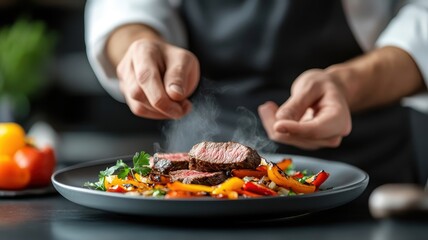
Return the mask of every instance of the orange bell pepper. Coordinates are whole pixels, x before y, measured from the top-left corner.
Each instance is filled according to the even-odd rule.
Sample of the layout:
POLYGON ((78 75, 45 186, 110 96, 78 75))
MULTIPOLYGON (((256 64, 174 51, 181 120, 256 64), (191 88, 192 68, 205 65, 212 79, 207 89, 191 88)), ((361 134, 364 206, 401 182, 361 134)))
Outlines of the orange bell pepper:
POLYGON ((292 159, 288 158, 284 158, 284 159, 277 163, 276 164, 280 169, 284 171, 289 167, 290 167, 292 163, 292 159))
POLYGON ((285 174, 276 164, 270 163, 269 163, 267 168, 268 176, 270 179, 278 185, 292 190, 297 193, 310 193, 315 192, 316 188, 316 186, 312 185, 308 185, 301 183, 292 177, 285 174))
POLYGON ((250 169, 234 169, 231 171, 231 175, 235 177, 241 178, 241 179, 245 177, 252 177, 259 178, 259 179, 267 175, 267 173, 266 171, 262 171, 250 169))

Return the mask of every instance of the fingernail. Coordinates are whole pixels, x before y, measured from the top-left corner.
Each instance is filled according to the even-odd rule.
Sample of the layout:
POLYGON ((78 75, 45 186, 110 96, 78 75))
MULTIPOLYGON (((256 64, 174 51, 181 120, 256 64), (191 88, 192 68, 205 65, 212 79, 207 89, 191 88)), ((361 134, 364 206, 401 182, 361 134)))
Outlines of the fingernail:
POLYGON ((184 95, 184 91, 182 87, 180 85, 176 84, 170 84, 169 87, 171 90, 181 95, 184 95))

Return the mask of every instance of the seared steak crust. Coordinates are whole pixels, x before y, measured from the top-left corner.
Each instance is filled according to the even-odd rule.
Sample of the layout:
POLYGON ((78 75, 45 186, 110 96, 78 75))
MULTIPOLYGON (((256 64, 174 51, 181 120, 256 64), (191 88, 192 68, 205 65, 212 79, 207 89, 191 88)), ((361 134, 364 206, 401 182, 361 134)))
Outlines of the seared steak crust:
POLYGON ((211 186, 219 184, 225 181, 227 178, 226 174, 223 172, 203 172, 192 170, 176 170, 178 171, 173 171, 169 173, 171 182, 178 181, 188 184, 198 184, 211 186))
POLYGON ((254 169, 261 163, 261 158, 255 150, 247 146, 234 142, 202 142, 193 146, 189 152, 190 160, 189 169, 207 172, 227 171, 233 169, 254 169))
POLYGON ((156 153, 153 157, 152 169, 156 172, 163 174, 167 174, 171 171, 179 170, 184 169, 188 169, 190 159, 188 153, 156 153))

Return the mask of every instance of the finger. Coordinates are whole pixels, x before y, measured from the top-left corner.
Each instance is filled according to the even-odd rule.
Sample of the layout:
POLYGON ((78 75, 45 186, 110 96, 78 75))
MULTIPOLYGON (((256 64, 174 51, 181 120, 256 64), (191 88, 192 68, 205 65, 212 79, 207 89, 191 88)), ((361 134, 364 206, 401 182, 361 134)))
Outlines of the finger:
POLYGON ((263 126, 267 134, 270 138, 273 137, 275 131, 273 127, 276 121, 276 119, 275 114, 279 106, 275 103, 270 101, 263 104, 258 107, 258 112, 263 126))
POLYGON ((190 96, 196 88, 199 78, 199 64, 195 56, 186 50, 180 49, 176 49, 166 51, 166 71, 164 77, 164 83, 166 91, 169 97, 173 100, 177 101, 181 101, 190 96))
MULTIPOLYGON (((161 65, 160 67, 159 52, 144 52, 144 55, 134 55, 133 60, 133 67, 135 71, 135 78, 138 83, 140 87, 144 92, 147 99, 151 106, 157 111, 165 115, 175 119, 182 117, 184 114, 180 104, 170 99, 165 91, 163 83, 161 79, 161 75, 160 70, 162 67, 161 65)), ((151 49, 146 49, 149 51, 151 49)))
POLYGON ((301 118, 310 107, 318 101, 321 96, 321 91, 317 89, 312 89, 314 90, 300 92, 292 95, 290 97, 285 103, 280 106, 276 114, 276 119, 288 119, 290 120, 299 121, 301 118))
POLYGON ((289 133, 295 136, 298 136, 302 138, 313 139, 325 139, 340 136, 340 137, 348 135, 350 133, 351 125, 352 125, 350 116, 348 116, 347 112, 341 113, 339 108, 329 107, 325 107, 318 112, 312 119, 308 119, 304 121, 278 120, 274 126, 275 131, 285 133, 289 133))
POLYGON ((126 100, 127 104, 132 112, 136 115, 142 117, 153 119, 161 120, 166 119, 170 119, 170 117, 148 107, 146 105, 139 101, 137 101, 131 98, 126 98, 126 100))

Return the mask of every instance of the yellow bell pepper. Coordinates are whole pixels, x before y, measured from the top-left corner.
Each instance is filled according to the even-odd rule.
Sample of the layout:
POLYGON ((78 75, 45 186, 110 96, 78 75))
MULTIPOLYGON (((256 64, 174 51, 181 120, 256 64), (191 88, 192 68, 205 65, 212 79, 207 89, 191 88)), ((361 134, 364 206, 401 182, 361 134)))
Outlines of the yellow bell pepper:
POLYGON ((216 195, 221 194, 226 194, 231 191, 233 191, 240 190, 244 184, 245 182, 241 179, 237 177, 233 177, 228 179, 216 187, 212 192, 212 194, 216 195))
POLYGON ((176 181, 172 183, 168 183, 167 186, 170 190, 179 191, 198 192, 212 192, 214 189, 214 187, 196 184, 188 184, 182 183, 178 181, 176 181))

